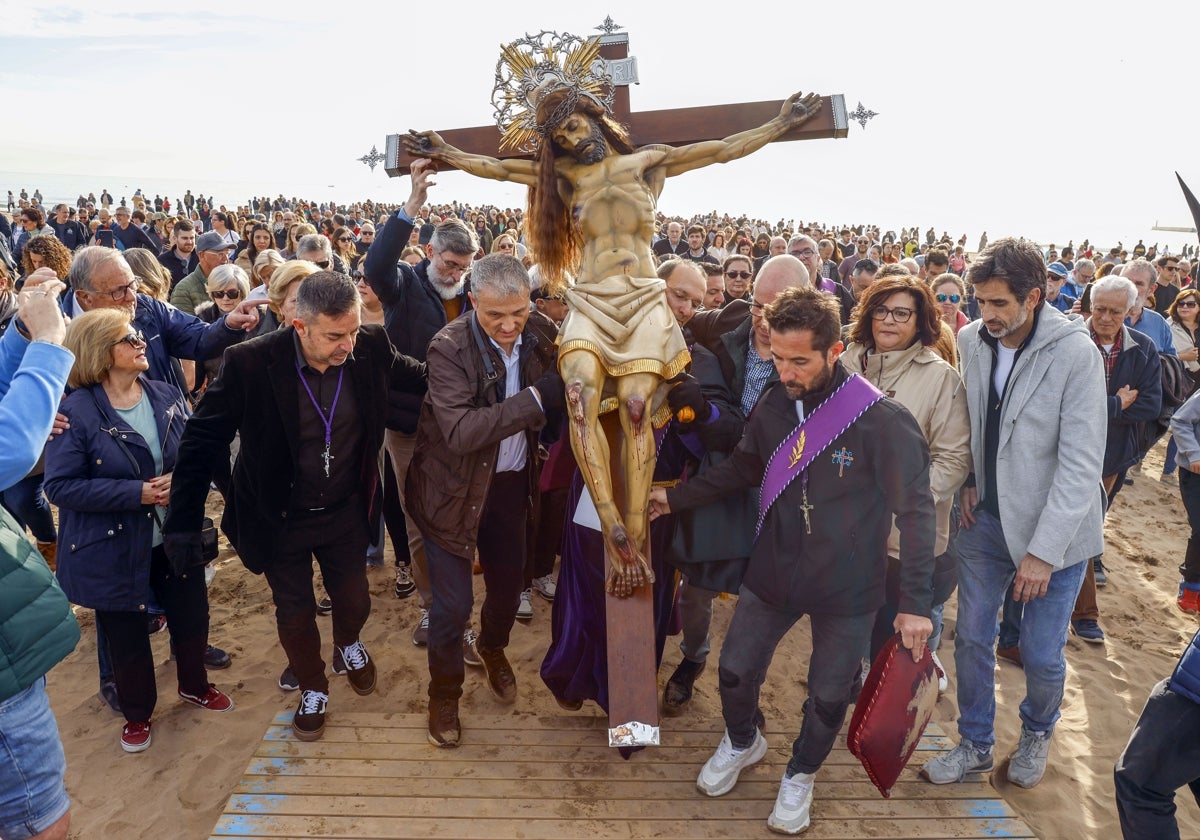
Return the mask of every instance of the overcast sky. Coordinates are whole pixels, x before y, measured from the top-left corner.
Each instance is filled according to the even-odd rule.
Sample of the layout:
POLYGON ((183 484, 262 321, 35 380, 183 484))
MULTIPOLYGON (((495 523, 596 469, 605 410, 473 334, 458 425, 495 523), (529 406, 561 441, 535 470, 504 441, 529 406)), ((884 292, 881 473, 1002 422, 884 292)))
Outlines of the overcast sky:
MULTIPOLYGON (((938 227, 977 240, 979 233, 1098 241, 1139 235, 1153 224, 1191 225, 1173 174, 1176 169, 1200 192, 1195 50, 1184 41, 1198 32, 1200 3, 859 3, 828 6, 837 16, 801 15, 816 4, 730 5, 611 3, 588 12, 575 3, 458 4, 462 15, 442 18, 450 4, 252 4, 214 0, 188 7, 145 0, 67 4, 0 1, 0 93, 8 119, 0 139, 0 171, 79 174, 85 190, 106 176, 137 177, 152 194, 154 178, 188 178, 202 191, 208 181, 249 181, 250 191, 403 200, 408 179, 390 179, 355 160, 392 132, 490 123, 490 97, 500 43, 543 28, 590 36, 607 13, 628 32, 642 82, 630 92, 633 110, 784 98, 796 90, 837 93, 880 113, 863 131, 854 123, 847 139, 774 144, 748 159, 683 175, 666 185, 659 208, 670 214, 720 210, 766 217, 938 227)), ((523 190, 482 183, 459 173, 442 173, 435 196, 516 206, 524 201, 523 190)))

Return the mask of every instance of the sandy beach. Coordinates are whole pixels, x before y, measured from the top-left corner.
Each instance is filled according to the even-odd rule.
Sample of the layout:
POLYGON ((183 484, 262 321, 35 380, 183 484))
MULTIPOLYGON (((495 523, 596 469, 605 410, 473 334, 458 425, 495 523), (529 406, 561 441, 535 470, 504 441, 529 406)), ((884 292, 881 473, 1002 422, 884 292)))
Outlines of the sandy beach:
MULTIPOLYGON (((224 550, 210 592, 213 642, 233 654, 232 668, 211 672, 209 678, 234 698, 237 708, 224 716, 206 712, 179 701, 165 633, 153 637, 160 693, 150 750, 126 755, 118 744, 121 722, 97 696, 94 622, 89 610, 78 613, 84 634, 76 651, 49 674, 49 689, 68 759, 67 787, 73 800, 72 838, 206 838, 274 715, 293 708, 298 696, 278 690, 276 679, 284 664, 265 580, 246 571, 236 557, 224 550)), ((1019 815, 1045 839, 1119 837, 1111 771, 1152 686, 1169 673, 1197 622, 1174 608, 1179 564, 1188 530, 1177 487, 1158 482, 1165 446, 1160 444, 1118 499, 1106 525, 1108 586, 1099 592, 1101 622, 1109 638, 1104 647, 1069 639, 1066 697, 1046 779, 1032 792, 1014 788, 1005 781, 1002 760, 1015 743, 1019 729, 1017 706, 1023 694, 1023 672, 1007 663, 998 666, 997 769, 992 783, 1019 815)), ((411 645, 411 630, 417 614, 416 596, 400 602, 393 597, 390 550, 386 568, 369 570, 373 605, 363 638, 380 667, 379 690, 367 697, 356 697, 342 678, 332 679, 330 717, 341 711, 424 713, 427 672, 424 649, 411 645)), ((796 732, 810 646, 807 622, 801 622, 779 648, 763 693, 763 707, 772 725, 796 732)), ((518 675, 520 694, 513 713, 562 714, 536 674, 549 637, 551 605, 535 596, 533 622, 516 624, 508 654, 518 675)), ((665 720, 664 727, 686 728, 690 721, 717 721, 721 715, 714 667, 699 678, 696 699, 682 717, 665 720)), ((462 708, 465 738, 469 738, 471 714, 503 714, 476 670, 468 669, 462 708)), ((955 733, 953 637, 956 603, 947 605, 947 630, 941 656, 950 673, 951 688, 939 701, 934 718, 955 733)), ((1200 811, 1185 789, 1179 799, 1181 836, 1200 837, 1200 811)), ((715 602, 713 661, 736 602, 730 598, 715 602)), ((676 638, 669 639, 659 679, 664 682, 680 659, 676 638)), ((595 823, 595 837, 605 837, 604 823, 595 823)), ((319 618, 328 645, 329 620, 319 618)))

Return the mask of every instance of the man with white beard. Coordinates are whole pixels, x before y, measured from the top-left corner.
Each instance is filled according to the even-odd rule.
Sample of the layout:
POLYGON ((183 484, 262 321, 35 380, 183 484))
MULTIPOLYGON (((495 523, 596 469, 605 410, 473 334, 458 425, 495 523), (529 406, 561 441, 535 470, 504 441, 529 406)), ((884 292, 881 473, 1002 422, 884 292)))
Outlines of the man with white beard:
MULTIPOLYGON (((377 235, 363 262, 364 277, 383 305, 386 332, 398 351, 424 363, 430 340, 445 326, 472 308, 467 292, 465 276, 470 269, 479 243, 471 230, 457 218, 440 223, 425 247, 426 259, 414 266, 399 260, 426 199, 433 172, 428 162, 418 161, 411 166, 412 191, 403 207, 391 215, 377 235)), ((397 489, 406 518, 412 574, 420 598, 420 617, 413 634, 414 645, 425 646, 428 635, 428 612, 432 599, 424 544, 418 527, 411 519, 403 481, 413 456, 421 396, 395 392, 389 398, 385 443, 399 485, 397 489)), ((473 632, 468 628, 464 637, 464 659, 471 665, 480 665, 474 650, 473 632)), ((398 567, 397 596, 407 587, 408 566, 398 567)))

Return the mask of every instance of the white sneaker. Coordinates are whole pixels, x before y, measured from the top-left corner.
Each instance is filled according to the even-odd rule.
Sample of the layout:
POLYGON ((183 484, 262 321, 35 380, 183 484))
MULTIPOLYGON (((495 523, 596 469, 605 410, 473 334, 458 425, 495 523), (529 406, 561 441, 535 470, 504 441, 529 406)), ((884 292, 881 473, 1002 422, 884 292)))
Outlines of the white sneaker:
POLYGON ((991 748, 979 748, 967 739, 962 739, 958 745, 951 750, 943 753, 925 764, 919 774, 934 784, 946 784, 962 782, 967 775, 990 771, 994 768, 991 748))
POLYGON ((938 681, 938 689, 939 695, 945 692, 948 687, 948 681, 945 669, 936 652, 931 650, 931 657, 936 670, 938 681))
POLYGON ((520 593, 520 598, 515 617, 519 620, 527 621, 533 619, 532 594, 532 589, 526 589, 520 593))
POLYGON ((556 583, 555 578, 551 575, 547 575, 533 579, 532 584, 533 590, 546 600, 552 602, 554 601, 556 593, 556 583))
POLYGON ((698 789, 709 796, 720 796, 730 791, 735 785, 742 770, 765 757, 768 745, 760 730, 756 730, 755 742, 749 748, 738 750, 733 748, 727 730, 716 750, 703 767, 696 781, 698 789))
POLYGON ((773 811, 767 822, 768 828, 776 832, 790 835, 799 834, 809 826, 815 774, 797 774, 790 778, 784 773, 773 811))

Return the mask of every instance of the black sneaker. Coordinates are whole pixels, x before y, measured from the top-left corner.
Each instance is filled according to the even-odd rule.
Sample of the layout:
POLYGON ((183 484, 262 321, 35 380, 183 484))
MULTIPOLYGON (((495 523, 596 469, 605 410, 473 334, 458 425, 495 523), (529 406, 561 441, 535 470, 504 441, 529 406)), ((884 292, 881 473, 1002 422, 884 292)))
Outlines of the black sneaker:
POLYGON ((678 715, 692 699, 695 679, 705 670, 706 662, 696 662, 683 658, 664 688, 662 710, 664 715, 671 716, 678 715))
POLYGON ((1102 555, 1093 558, 1093 568, 1096 586, 1100 588, 1106 587, 1107 579, 1102 561, 1102 555))
POLYGON ((204 656, 204 663, 207 669, 212 670, 220 670, 230 667, 231 663, 231 657, 226 651, 208 644, 204 656))
POLYGON ((396 568, 396 579, 394 592, 397 599, 404 599, 409 597, 416 592, 416 585, 412 578, 410 566, 407 564, 398 564, 396 568))
POLYGON ((326 616, 331 614, 333 609, 332 603, 330 597, 324 597, 317 602, 316 611, 318 616, 326 616))
POLYGON ((283 671, 279 677, 277 683, 280 689, 286 691, 294 691, 299 689, 299 684, 297 679, 289 665, 283 671))
POLYGON ((327 693, 314 690, 303 690, 301 694, 299 704, 292 723, 293 732, 297 739, 304 741, 315 741, 323 735, 328 699, 327 693))
POLYGON ((376 667, 361 642, 357 641, 344 648, 335 645, 332 669, 334 674, 346 675, 354 691, 361 696, 372 693, 376 686, 376 667))

